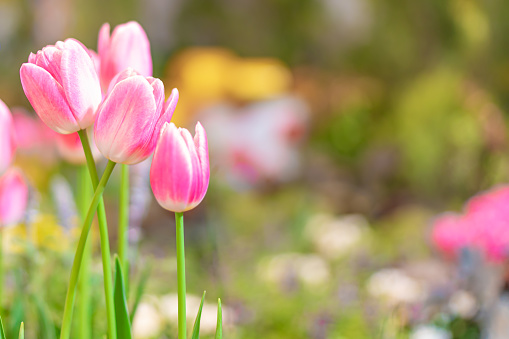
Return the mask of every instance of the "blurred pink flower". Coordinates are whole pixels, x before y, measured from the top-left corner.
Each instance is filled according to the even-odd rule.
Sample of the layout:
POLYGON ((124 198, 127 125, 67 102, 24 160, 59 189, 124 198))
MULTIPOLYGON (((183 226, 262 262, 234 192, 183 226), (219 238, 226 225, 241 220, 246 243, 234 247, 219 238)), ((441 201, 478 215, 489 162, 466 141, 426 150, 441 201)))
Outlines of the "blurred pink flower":
POLYGON ((509 257, 509 186, 503 186, 478 195, 472 198, 467 204, 463 215, 446 214, 436 219, 433 226, 432 236, 432 240, 437 248, 450 257, 456 256, 461 248, 474 248, 480 251, 488 260, 498 262, 505 260, 509 257))
MULTIPOLYGON (((64 159, 70 163, 78 165, 86 163, 86 159, 82 144, 78 133, 77 132, 65 135, 61 134, 57 135, 56 142, 57 148, 60 154, 64 159)), ((87 132, 89 136, 90 145, 94 159, 96 159, 101 155, 95 144, 94 138, 92 136, 92 131, 90 128, 87 132)))
POLYGON ((21 66, 20 73, 21 82, 25 94, 36 112, 46 125, 58 133, 69 134, 91 126, 94 122, 97 108, 102 99, 101 90, 97 73, 93 62, 87 51, 81 43, 73 39, 68 39, 63 42, 59 41, 54 45, 47 46, 35 54, 30 54, 28 61, 21 66))
POLYGON ((440 216, 434 221, 434 225, 431 237, 437 248, 450 258, 454 258, 460 249, 470 243, 470 230, 466 225, 462 216, 460 215, 449 213, 440 216))
POLYGON ((53 144, 55 139, 58 134, 45 125, 41 120, 31 115, 23 108, 13 108, 13 120, 16 144, 18 149, 24 151, 30 151, 48 147, 53 144))
POLYGON ((179 95, 177 90, 173 89, 172 93, 166 103, 163 83, 158 79, 140 75, 132 69, 128 68, 116 76, 112 81, 107 95, 98 110, 94 131, 96 144, 101 153, 107 158, 117 163, 130 164, 136 164, 148 158, 154 151, 161 128, 164 123, 170 121, 177 104, 179 95))
POLYGON ((137 72, 146 77, 152 76, 152 59, 150 49, 150 44, 146 34, 140 24, 134 21, 118 25, 110 36, 110 26, 107 22, 102 26, 99 32, 98 43, 98 50, 100 62, 100 73, 101 85, 104 92, 108 87, 112 79, 119 73, 129 67, 133 68, 137 72))
POLYGON ((11 113, 9 109, 1 99, 0 102, 0 176, 5 172, 12 162, 14 156, 15 150, 15 143, 13 129, 13 121, 11 113))
POLYGON ((203 200, 208 187, 210 174, 207 138, 206 133, 199 121, 196 126, 194 140, 188 129, 178 128, 172 123, 165 123, 154 154, 150 174, 151 187, 157 200, 162 207, 172 212, 183 212, 194 208, 203 200))
POLYGON ((20 221, 24 214, 26 209, 28 197, 28 187, 21 172, 16 169, 9 169, 4 175, 0 177, 0 226, 5 226, 14 224, 20 221))

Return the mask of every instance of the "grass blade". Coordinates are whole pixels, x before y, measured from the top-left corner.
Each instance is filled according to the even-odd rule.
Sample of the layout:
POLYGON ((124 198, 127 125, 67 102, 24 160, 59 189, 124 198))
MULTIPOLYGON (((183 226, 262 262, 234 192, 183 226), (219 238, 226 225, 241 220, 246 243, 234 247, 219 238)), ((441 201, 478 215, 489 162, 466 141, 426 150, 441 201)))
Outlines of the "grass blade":
POLYGON ((24 324, 22 321, 20 328, 19 335, 19 339, 24 339, 24 324))
POLYGON ((204 291, 199 308, 195 321, 193 329, 192 338, 193 339, 199 339, 200 324, 202 311, 203 306, 206 293, 206 291, 204 291))
POLYGON ((121 265, 118 256, 115 256, 115 270, 114 293, 114 301, 115 311, 117 330, 117 338, 128 339, 132 339, 130 319, 127 304, 127 300, 124 281, 122 271, 121 265))
POLYGON ((6 339, 3 323, 1 316, 0 319, 0 339, 6 339))
POLYGON ((215 339, 222 339, 222 314, 221 301, 222 300, 218 299, 218 306, 217 321, 217 325, 216 330, 215 339))

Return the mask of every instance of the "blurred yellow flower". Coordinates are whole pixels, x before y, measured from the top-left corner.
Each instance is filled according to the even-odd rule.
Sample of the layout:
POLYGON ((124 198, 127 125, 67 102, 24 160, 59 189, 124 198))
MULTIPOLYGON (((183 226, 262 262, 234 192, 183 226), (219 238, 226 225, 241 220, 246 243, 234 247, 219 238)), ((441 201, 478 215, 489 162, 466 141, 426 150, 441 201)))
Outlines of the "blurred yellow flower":
POLYGON ((292 80, 290 71, 285 67, 283 63, 275 59, 265 58, 245 58, 247 59, 238 58, 232 66, 230 70, 227 84, 229 93, 236 99, 244 101, 249 101, 262 100, 287 93, 290 88, 292 80))
POLYGON ((27 236, 26 231, 26 226, 23 224, 19 224, 14 226, 5 228, 1 231, 3 232, 2 239, 3 243, 2 246, 6 253, 16 254, 23 253, 25 248, 25 244, 27 236))
POLYGON ((203 107, 214 103, 231 99, 239 101, 253 101, 266 99, 289 92, 292 81, 291 71, 279 60, 268 58, 240 58, 228 49, 214 47, 214 48, 195 47, 184 50, 168 63, 165 82, 172 84, 166 89, 170 90, 174 87, 179 88, 180 96, 178 107, 178 112, 173 119, 177 124, 182 125, 192 119, 192 114, 203 107))
POLYGON ((31 245, 37 248, 42 248, 57 252, 64 252, 68 250, 79 234, 78 228, 73 228, 70 233, 65 232, 63 227, 59 225, 55 216, 47 214, 42 214, 37 216, 34 222, 28 226, 24 224, 19 224, 13 227, 5 228, 3 236, 3 245, 6 252, 16 254, 23 253, 27 245, 31 245))

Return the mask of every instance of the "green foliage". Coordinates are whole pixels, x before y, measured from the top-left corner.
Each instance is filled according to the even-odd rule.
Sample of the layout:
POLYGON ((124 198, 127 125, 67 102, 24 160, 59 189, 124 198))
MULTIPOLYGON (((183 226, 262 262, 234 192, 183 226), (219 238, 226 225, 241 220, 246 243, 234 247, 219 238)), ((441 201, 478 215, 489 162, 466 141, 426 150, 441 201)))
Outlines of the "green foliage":
POLYGON ((222 314, 221 301, 222 300, 218 299, 218 303, 217 320, 217 324, 216 328, 215 339, 222 339, 222 314))
POLYGON ((206 292, 205 290, 202 296, 202 297, 197 315, 195 321, 193 328, 192 337, 192 339, 199 339, 200 325, 201 316, 203 307, 203 305, 205 298, 206 292))
POLYGON ((131 326, 128 309, 127 302, 127 298, 125 289, 125 285, 120 261, 118 257, 119 256, 115 256, 115 270, 114 293, 115 313, 117 328, 117 334, 118 338, 132 339, 131 326))
POLYGON ((6 339, 6 337, 3 324, 2 318, 0 316, 0 339, 6 339))

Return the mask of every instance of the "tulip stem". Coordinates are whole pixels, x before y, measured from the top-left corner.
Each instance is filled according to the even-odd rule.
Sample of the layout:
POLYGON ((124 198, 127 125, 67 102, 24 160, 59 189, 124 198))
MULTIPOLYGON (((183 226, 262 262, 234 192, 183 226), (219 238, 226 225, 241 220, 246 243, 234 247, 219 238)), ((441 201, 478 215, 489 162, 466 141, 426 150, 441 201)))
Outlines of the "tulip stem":
POLYGON ((129 169, 128 165, 122 164, 121 167, 121 181, 119 202, 120 206, 119 210, 118 231, 118 247, 119 259, 125 276, 126 286, 128 286, 129 263, 128 258, 128 236, 129 214, 129 169))
MULTIPOLYGON (((117 337, 114 303, 113 294, 113 287, 111 261, 111 256, 109 243, 108 230, 106 215, 103 199, 101 197, 97 210, 99 229, 104 284, 105 300, 107 317, 108 331, 108 339, 116 339, 117 337)), ((91 149, 86 130, 78 131, 82 144, 86 158, 88 168, 94 190, 98 191, 100 183, 98 178, 97 171, 91 149)), ((116 163, 108 161, 104 176, 107 170, 111 167, 111 171, 115 167, 116 163)))
MULTIPOLYGON (((92 327, 91 314, 90 273, 90 263, 92 256, 92 240, 87 237, 83 257, 78 289, 79 290, 78 319, 78 331, 80 334, 80 339, 91 339, 92 337, 91 331, 92 327)), ((91 183, 86 165, 81 165, 78 170, 77 202, 82 223, 85 220, 92 192, 91 183)))
MULTIPOLYGON (((60 339, 69 339, 70 335, 72 319, 73 307, 76 295, 77 285, 86 242, 96 210, 102 201, 102 195, 116 163, 109 161, 101 179, 97 186, 86 216, 84 221, 71 271, 71 274, 65 302, 64 311, 60 339)), ((108 338, 116 338, 116 328, 112 336, 108 338)), ((111 278, 111 274, 109 274, 109 278, 111 278)), ((113 314, 113 321, 114 319, 114 312, 113 314)))
POLYGON ((176 236, 177 258, 177 278, 178 282, 177 286, 178 290, 178 339, 186 339, 186 325, 187 321, 186 314, 186 292, 185 269, 185 256, 184 237, 184 233, 183 212, 175 212, 176 226, 176 236))

